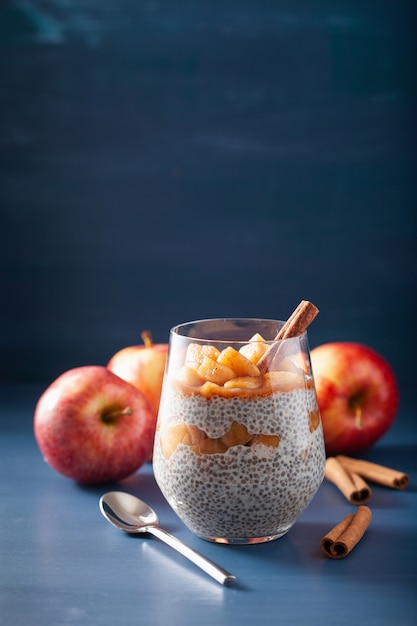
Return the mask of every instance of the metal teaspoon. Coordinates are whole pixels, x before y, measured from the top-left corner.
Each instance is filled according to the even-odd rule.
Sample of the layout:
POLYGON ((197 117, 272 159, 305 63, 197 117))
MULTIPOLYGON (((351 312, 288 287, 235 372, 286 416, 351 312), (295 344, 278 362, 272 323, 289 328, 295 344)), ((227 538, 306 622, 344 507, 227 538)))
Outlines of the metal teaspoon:
POLYGON ((163 529, 159 527, 159 520, 154 510, 138 498, 128 493, 115 491, 104 494, 100 499, 100 509, 104 517, 115 527, 128 533, 150 533, 163 541, 194 563, 221 584, 230 585, 234 583, 236 577, 231 574, 163 529))

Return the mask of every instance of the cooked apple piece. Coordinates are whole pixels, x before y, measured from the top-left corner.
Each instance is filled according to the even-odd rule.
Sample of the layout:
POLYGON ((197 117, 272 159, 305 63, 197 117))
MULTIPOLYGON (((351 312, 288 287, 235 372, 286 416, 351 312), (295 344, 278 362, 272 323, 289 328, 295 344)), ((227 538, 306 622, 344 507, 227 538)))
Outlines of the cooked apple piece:
POLYGON ((219 385, 223 385, 226 381, 236 376, 234 370, 219 362, 206 355, 203 360, 197 371, 199 376, 208 381, 213 382, 219 385))
POLYGON ((179 425, 170 426, 165 428, 161 431, 160 440, 160 445, 162 453, 168 460, 176 449, 179 443, 181 443, 186 433, 186 426, 183 424, 177 424, 179 425))
POLYGON ((278 447, 281 438, 277 435, 257 434, 252 437, 250 444, 251 446, 261 444, 273 447, 278 447))
POLYGON ((290 391, 294 389, 303 388, 305 387, 305 383, 303 377, 293 372, 283 371, 274 371, 265 373, 264 379, 265 383, 270 385, 274 390, 281 391, 290 391))
POLYGON ((188 345, 185 358, 185 365, 196 369, 200 366, 203 361, 205 356, 208 356, 213 359, 216 360, 220 352, 215 346, 206 344, 202 345, 200 344, 192 343, 188 345))
POLYGON ((225 382, 224 387, 228 389, 257 389, 261 387, 263 383, 263 376, 241 376, 239 377, 233 378, 225 382))
POLYGON ((276 369, 281 370, 291 371, 300 375, 303 376, 308 370, 307 364, 304 356, 300 351, 298 353, 286 356, 278 363, 276 369))
POLYGON ((194 387, 198 387, 202 385, 205 381, 199 376, 197 371, 193 368, 185 365, 178 371, 177 380, 183 384, 189 386, 194 387))
POLYGON ((233 347, 229 346, 220 352, 217 358, 217 362, 233 370, 235 376, 259 376, 260 372, 256 365, 233 347))
POLYGON ((247 429, 246 426, 234 420, 231 425, 230 429, 221 437, 221 441, 225 444, 227 448, 238 445, 246 445, 252 438, 252 436, 247 429))
POLYGON ((268 345, 260 334, 256 333, 249 341, 249 342, 240 348, 239 352, 253 363, 256 364, 266 351, 268 349, 268 345))
POLYGON ((191 446, 191 449, 197 454, 208 454, 223 453, 227 450, 227 446, 219 439, 215 439, 207 438, 202 441, 196 444, 191 446))
POLYGON ((204 440, 207 436, 204 431, 195 426, 182 423, 170 425, 162 430, 160 438, 160 442, 161 450, 165 458, 169 458, 173 454, 180 443, 187 445, 194 445, 204 440))
POLYGON ((320 420, 320 415, 318 411, 311 411, 309 415, 310 431, 311 432, 312 432, 319 426, 320 420))
POLYGON ((194 425, 188 424, 187 427, 187 433, 183 440, 183 444, 190 445, 195 444, 202 441, 207 438, 205 431, 194 425))
POLYGON ((206 381, 199 389, 199 394, 208 399, 215 395, 223 395, 224 387, 210 381, 206 381))
POLYGON ((303 352, 300 351, 295 354, 294 354, 292 358, 295 365, 305 372, 308 373, 310 369, 308 359, 306 356, 303 352))
POLYGON ((305 376, 305 371, 297 365, 293 358, 288 356, 281 361, 276 366, 278 370, 286 371, 288 372, 292 372, 301 376, 305 376))

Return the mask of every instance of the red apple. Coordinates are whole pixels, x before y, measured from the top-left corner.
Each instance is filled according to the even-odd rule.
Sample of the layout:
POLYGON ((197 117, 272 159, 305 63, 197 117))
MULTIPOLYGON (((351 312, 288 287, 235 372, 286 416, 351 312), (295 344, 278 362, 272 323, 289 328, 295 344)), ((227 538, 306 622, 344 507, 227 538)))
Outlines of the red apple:
POLYGON ((107 365, 108 369, 120 377, 133 385, 143 393, 147 399, 154 413, 155 426, 157 417, 168 350, 168 344, 153 344, 150 331, 144 331, 140 334, 145 344, 126 347, 117 352, 110 360, 107 365))
POLYGON ((326 451, 327 455, 344 454, 354 454, 369 448, 385 433, 395 420, 399 401, 399 393, 396 378, 390 366, 384 358, 375 351, 362 344, 351 342, 335 342, 321 345, 311 351, 311 361, 317 392, 317 396, 323 427, 326 451))
POLYGON ((135 472, 148 458, 152 448, 154 432, 152 411, 145 397, 134 387, 103 366, 84 366, 69 370, 57 378, 43 393, 37 403, 34 416, 34 434, 40 450, 48 464, 58 472, 81 483, 98 483, 119 480, 135 472))

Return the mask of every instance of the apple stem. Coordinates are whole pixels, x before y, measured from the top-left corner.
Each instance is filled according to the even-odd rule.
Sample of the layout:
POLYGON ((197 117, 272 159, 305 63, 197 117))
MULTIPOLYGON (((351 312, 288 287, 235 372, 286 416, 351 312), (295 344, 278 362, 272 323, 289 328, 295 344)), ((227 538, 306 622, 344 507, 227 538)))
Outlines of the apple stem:
POLYGON ((363 428, 362 410, 360 406, 358 405, 356 405, 355 410, 355 417, 356 427, 360 430, 364 429, 363 428))
POLYGON ((151 333, 149 330, 145 330, 141 332, 141 337, 145 345, 145 347, 149 348, 153 346, 152 334, 151 333))
POLYGON ((108 423, 110 423, 114 421, 119 417, 125 415, 130 415, 133 413, 133 409, 129 406, 128 406, 123 409, 115 408, 117 409, 109 409, 111 410, 105 412, 102 418, 103 422, 108 423))

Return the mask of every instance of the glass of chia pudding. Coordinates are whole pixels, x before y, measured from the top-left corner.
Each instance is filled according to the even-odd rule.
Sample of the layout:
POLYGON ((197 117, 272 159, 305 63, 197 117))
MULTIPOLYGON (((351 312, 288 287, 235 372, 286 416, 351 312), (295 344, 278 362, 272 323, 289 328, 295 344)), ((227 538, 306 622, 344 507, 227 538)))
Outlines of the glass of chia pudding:
POLYGON ((198 536, 210 541, 234 544, 258 543, 277 539, 288 531, 313 498, 323 480, 325 461, 324 440, 309 355, 307 332, 285 339, 275 340, 284 322, 274 320, 239 318, 229 319, 221 318, 195 321, 179 325, 171 329, 169 353, 158 417, 153 457, 154 474, 159 487, 170 505, 189 529, 198 536))

